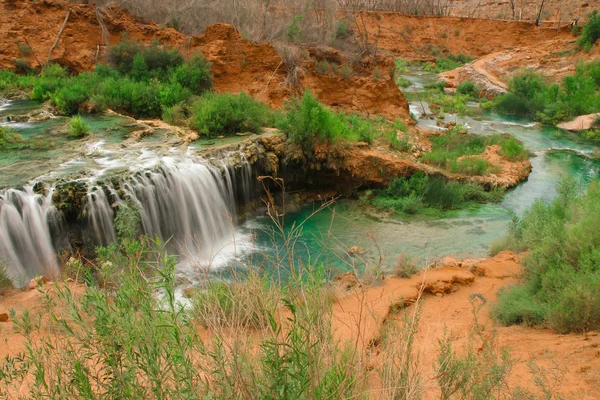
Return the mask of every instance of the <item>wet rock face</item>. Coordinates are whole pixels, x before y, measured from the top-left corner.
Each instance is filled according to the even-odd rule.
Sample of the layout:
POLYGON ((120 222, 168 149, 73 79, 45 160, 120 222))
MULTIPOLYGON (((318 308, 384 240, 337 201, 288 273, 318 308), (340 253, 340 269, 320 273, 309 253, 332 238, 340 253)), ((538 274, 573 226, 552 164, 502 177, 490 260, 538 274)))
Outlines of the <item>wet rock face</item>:
POLYGON ((86 183, 78 181, 74 181, 70 182, 62 183, 56 186, 52 199, 54 206, 64 215, 66 222, 76 222, 82 215, 88 188, 86 183))

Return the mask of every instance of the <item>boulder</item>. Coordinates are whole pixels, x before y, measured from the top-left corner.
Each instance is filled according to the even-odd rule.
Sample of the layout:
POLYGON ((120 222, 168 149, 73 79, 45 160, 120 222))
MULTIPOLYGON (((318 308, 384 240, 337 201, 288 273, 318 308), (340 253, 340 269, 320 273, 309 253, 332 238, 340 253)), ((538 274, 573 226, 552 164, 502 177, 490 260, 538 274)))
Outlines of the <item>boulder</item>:
POLYGON ((588 130, 592 128, 597 120, 600 118, 600 114, 590 114, 586 115, 582 115, 578 117, 571 121, 563 122, 557 125, 558 128, 565 130, 574 132, 588 130))

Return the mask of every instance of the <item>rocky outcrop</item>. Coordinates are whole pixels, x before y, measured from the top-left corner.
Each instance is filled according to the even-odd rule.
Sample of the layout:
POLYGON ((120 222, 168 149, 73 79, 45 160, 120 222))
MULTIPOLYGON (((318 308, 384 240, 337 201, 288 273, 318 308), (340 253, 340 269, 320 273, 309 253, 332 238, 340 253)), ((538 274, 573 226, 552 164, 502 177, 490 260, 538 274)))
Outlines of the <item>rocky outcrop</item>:
POLYGON ((478 97, 485 97, 492 98, 505 93, 508 91, 506 84, 477 66, 476 63, 470 63, 451 71, 445 72, 439 75, 439 79, 445 82, 446 87, 451 88, 456 88, 461 83, 465 81, 469 81, 473 82, 480 92, 478 97))
POLYGON ((573 120, 565 122, 559 123, 557 127, 565 130, 575 132, 588 130, 595 126, 600 118, 600 114, 590 114, 586 115, 579 116, 573 120))
MULTIPOLYGON (((300 79, 301 87, 291 90, 286 81, 288 72, 284 61, 273 46, 267 43, 254 43, 244 39, 232 25, 220 23, 208 27, 203 35, 188 36, 171 28, 163 28, 156 23, 139 21, 127 12, 115 7, 96 8, 95 4, 77 4, 62 0, 25 1, 0 1, 0 68, 15 69, 15 58, 39 70, 47 60, 63 65, 75 73, 93 69, 96 64, 104 61, 107 45, 118 43, 126 32, 129 37, 143 43, 150 43, 157 40, 163 45, 176 48, 187 58, 201 51, 211 64, 215 89, 220 92, 244 92, 274 107, 281 107, 293 93, 308 89, 316 93, 320 101, 330 106, 358 112, 377 113, 410 122, 408 104, 388 72, 387 66, 379 63, 360 60, 365 68, 355 70, 352 75, 342 78, 336 74, 317 75, 315 71, 313 59, 299 60, 302 73, 300 79), (372 79, 375 66, 381 69, 381 79, 372 79), (68 13, 68 18, 62 34, 57 37, 68 13), (57 38, 57 46, 50 52, 57 38)), ((314 55, 319 56, 334 54, 333 50, 320 48, 314 55)))

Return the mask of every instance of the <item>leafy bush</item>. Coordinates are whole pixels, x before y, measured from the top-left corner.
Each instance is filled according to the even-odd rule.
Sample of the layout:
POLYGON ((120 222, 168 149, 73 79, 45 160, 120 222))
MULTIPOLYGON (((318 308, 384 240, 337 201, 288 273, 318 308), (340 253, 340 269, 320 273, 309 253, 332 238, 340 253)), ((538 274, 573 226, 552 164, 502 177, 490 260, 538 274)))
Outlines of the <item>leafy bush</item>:
POLYGON ((0 125, 0 150, 3 150, 14 147, 14 145, 18 144, 22 139, 21 135, 16 133, 8 127, 0 125))
POLYGON ((586 193, 578 194, 574 181, 564 180, 558 188, 558 197, 550 203, 539 199, 524 215, 509 232, 514 242, 519 241, 528 252, 523 262, 525 272, 523 285, 510 288, 500 294, 494 317, 507 324, 532 321, 537 324, 544 322, 560 332, 583 332, 600 327, 600 253, 597 249, 597 245, 600 241, 600 234, 595 227, 600 223, 600 182, 591 182, 586 193), (514 306, 516 302, 527 305, 519 308, 514 306))
POLYGON ((290 141, 299 145, 306 151, 310 152, 315 144, 325 141, 332 141, 337 138, 342 137, 345 129, 344 124, 337 116, 320 103, 311 93, 307 91, 303 95, 301 100, 293 99, 285 105, 285 117, 280 123, 280 128, 287 134, 290 141))
POLYGON ((109 64, 113 66, 123 75, 129 75, 143 80, 151 78, 155 78, 160 79, 163 75, 168 75, 169 71, 179 66, 183 63, 183 58, 177 49, 168 49, 162 46, 156 40, 149 46, 139 44, 125 34, 119 43, 114 45, 109 48, 109 64))
POLYGON ((201 54, 192 57, 191 59, 176 68, 173 74, 173 80, 184 88, 188 88, 193 93, 198 95, 212 88, 213 84, 212 75, 210 69, 210 64, 201 54))
POLYGON ((588 52, 600 37, 600 15, 598 11, 599 10, 595 10, 588 15, 588 23, 583 26, 580 37, 577 42, 580 48, 584 48, 588 52))
POLYGON ((68 115, 72 115, 78 113, 82 108, 83 104, 90 99, 91 92, 91 88, 75 82, 74 83, 60 87, 56 87, 57 91, 50 96, 52 104, 63 114, 68 115))
POLYGON ((504 114, 528 116, 547 124, 555 124, 561 121, 568 120, 580 115, 589 114, 600 111, 600 61, 593 61, 578 64, 574 75, 563 78, 561 85, 556 84, 546 85, 544 77, 531 71, 524 71, 514 77, 509 83, 510 93, 497 97, 494 102, 494 106, 497 111, 504 114))
POLYGON ((474 60, 470 57, 461 53, 457 55, 451 54, 447 57, 439 58, 435 60, 435 65, 425 64, 424 70, 430 72, 440 73, 458 68, 463 65, 474 60))
POLYGON ((457 92, 458 94, 467 95, 474 98, 478 98, 479 92, 479 90, 473 82, 468 80, 461 82, 457 88, 457 92))
POLYGON ((362 141, 370 144, 377 141, 382 142, 392 148, 401 151, 408 151, 412 148, 406 134, 407 126, 400 119, 390 123, 384 118, 369 118, 354 114, 337 113, 330 110, 319 102, 308 90, 300 99, 292 99, 285 107, 285 112, 278 124, 279 128, 288 135, 290 141, 301 146, 305 152, 310 153, 315 144, 345 140, 352 142, 362 141), (399 133, 404 133, 401 139, 399 133))
POLYGON ((83 119, 80 115, 75 115, 77 116, 72 117, 68 129, 68 135, 72 138, 78 139, 83 137, 90 133, 90 127, 83 119))
POLYGON ((409 80, 401 76, 396 78, 396 83, 399 87, 406 88, 411 86, 412 84, 413 83, 409 80))
POLYGON ((222 135, 233 135, 239 132, 251 132, 258 133, 261 127, 267 126, 271 119, 271 114, 268 106, 255 100, 244 93, 233 95, 228 93, 222 94, 208 93, 196 101, 192 107, 191 126, 201 134, 209 136, 222 135))
POLYGON ((342 39, 346 38, 350 36, 352 32, 349 24, 347 20, 346 19, 342 19, 337 22, 335 30, 335 38, 338 39, 342 39))

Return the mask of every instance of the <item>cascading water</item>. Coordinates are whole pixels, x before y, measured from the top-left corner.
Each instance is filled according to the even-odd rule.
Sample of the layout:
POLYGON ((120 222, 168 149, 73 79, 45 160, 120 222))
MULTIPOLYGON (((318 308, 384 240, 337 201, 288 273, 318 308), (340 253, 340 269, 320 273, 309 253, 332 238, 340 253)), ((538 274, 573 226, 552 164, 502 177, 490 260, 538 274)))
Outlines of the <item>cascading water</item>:
POLYGON ((96 188, 87 194, 87 203, 88 223, 93 235, 96 245, 101 246, 105 246, 117 240, 113 224, 113 218, 114 214, 110 203, 104 191, 100 188, 96 188))
MULTIPOLYGON (((189 157, 171 157, 161 158, 159 166, 147 171, 139 172, 119 183, 117 191, 112 186, 91 185, 84 204, 87 223, 82 225, 84 236, 92 239, 85 242, 97 246, 110 244, 117 239, 114 223, 114 206, 126 201, 136 206, 140 214, 142 232, 151 237, 157 236, 164 242, 168 241, 170 250, 188 259, 201 260, 203 265, 207 265, 234 240, 234 228, 238 201, 248 200, 252 170, 244 155, 236 154, 236 168, 218 161, 219 168, 204 159, 189 157)), ((57 270, 55 244, 66 237, 60 230, 62 216, 52 204, 52 189, 47 196, 35 194, 30 186, 21 191, 13 189, 0 191, 0 257, 7 265, 8 274, 18 284, 37 275, 54 274, 57 270)))
POLYGON ((22 286, 29 279, 37 275, 55 275, 58 269, 54 247, 52 240, 52 233, 57 234, 60 230, 62 217, 52 204, 52 190, 45 196, 34 193, 31 187, 26 187, 23 191, 11 189, 0 191, 0 257, 6 265, 6 272, 17 286, 22 286))
POLYGON ((163 241, 171 240, 176 247, 179 254, 196 256, 213 252, 221 245, 221 240, 231 235, 233 223, 233 215, 231 185, 228 184, 221 171, 202 160, 184 159, 178 163, 166 158, 159 169, 138 174, 122 184, 124 197, 136 205, 140 212, 142 230, 146 235, 159 237, 163 241))

